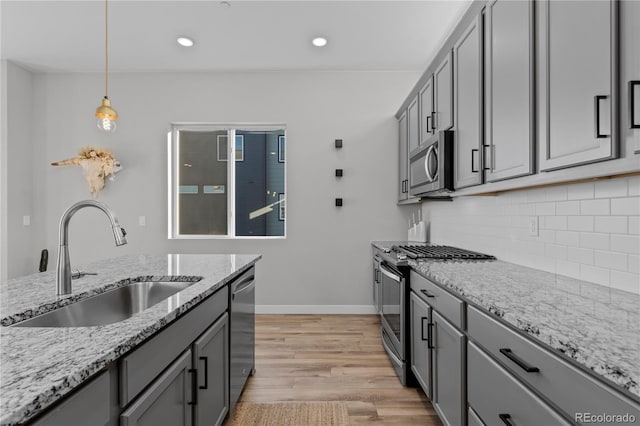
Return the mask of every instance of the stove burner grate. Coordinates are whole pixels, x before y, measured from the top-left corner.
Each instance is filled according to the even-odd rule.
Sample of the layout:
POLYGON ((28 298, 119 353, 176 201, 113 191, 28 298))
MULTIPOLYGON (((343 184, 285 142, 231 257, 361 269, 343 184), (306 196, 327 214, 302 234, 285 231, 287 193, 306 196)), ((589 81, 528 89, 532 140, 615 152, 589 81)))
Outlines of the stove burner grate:
POLYGON ((449 246, 439 245, 402 245, 393 247, 394 251, 407 255, 407 257, 414 259, 421 259, 468 260, 495 260, 494 256, 472 251, 449 246))

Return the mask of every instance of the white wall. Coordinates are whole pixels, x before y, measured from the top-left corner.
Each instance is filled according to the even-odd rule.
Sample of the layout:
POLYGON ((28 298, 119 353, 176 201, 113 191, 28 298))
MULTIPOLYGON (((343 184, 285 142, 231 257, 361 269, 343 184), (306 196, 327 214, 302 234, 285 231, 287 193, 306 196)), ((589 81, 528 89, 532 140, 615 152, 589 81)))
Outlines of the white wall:
POLYGON ((4 108, 3 123, 2 174, 2 191, 3 202, 2 219, 3 223, 2 240, 2 256, 6 262, 6 276, 12 277, 38 272, 39 251, 36 246, 36 223, 27 226, 23 226, 23 217, 28 216, 33 220, 34 204, 33 187, 34 146, 33 129, 35 124, 33 112, 33 74, 26 70, 10 62, 4 62, 3 75, 5 86, 3 93, 4 108))
POLYGON ((435 243, 453 245, 492 254, 503 260, 640 294, 640 217, 640 176, 635 176, 537 189, 508 192, 492 197, 461 197, 450 203, 423 203, 423 214, 430 219, 431 241, 435 243), (528 234, 529 217, 539 217, 539 235, 534 237, 528 234))
POLYGON ((290 311, 298 309, 279 305, 323 305, 323 311, 361 311, 371 309, 370 240, 397 239, 406 235, 404 212, 396 204, 397 156, 397 124, 393 113, 418 77, 417 73, 384 72, 278 72, 274 73, 140 73, 111 75, 109 96, 120 115, 118 132, 113 135, 98 134, 92 115, 103 94, 103 76, 99 74, 34 74, 35 111, 34 158, 34 194, 37 201, 33 214, 43 219, 43 244, 50 252, 49 269, 54 268, 58 237, 58 221, 65 208, 78 200, 90 197, 79 167, 51 167, 49 162, 74 156, 79 148, 89 145, 112 149, 125 168, 109 183, 99 198, 112 207, 128 232, 128 245, 116 248, 106 218, 96 209, 82 209, 72 220, 70 232, 70 256, 73 264, 129 253, 261 253, 264 257, 259 266, 260 284, 257 291, 257 304, 277 305, 270 310, 290 311), (167 133, 170 122, 274 122, 287 124, 287 240, 241 240, 167 241, 167 133), (334 178, 334 170, 337 166, 346 170, 343 179, 334 178), (332 146, 335 138, 344 139, 344 148, 337 150, 332 146), (336 195, 344 197, 344 207, 333 206, 336 195), (148 219, 145 227, 138 226, 138 215, 148 219))

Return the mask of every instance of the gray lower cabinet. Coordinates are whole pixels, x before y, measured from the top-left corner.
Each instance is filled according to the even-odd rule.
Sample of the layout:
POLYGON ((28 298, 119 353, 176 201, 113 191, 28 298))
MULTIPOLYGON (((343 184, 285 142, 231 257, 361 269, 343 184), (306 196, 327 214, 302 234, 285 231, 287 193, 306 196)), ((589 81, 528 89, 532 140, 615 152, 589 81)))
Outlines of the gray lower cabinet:
POLYGON ((433 381, 432 402, 444 425, 459 426, 466 426, 466 399, 465 378, 466 370, 465 347, 465 336, 436 312, 432 312, 433 329, 432 336, 434 349, 432 353, 433 361, 433 381))
POLYGON ((626 154, 640 154, 640 3, 636 0, 622 0, 620 4, 620 17, 621 21, 620 30, 621 37, 620 42, 621 55, 620 59, 621 69, 621 106, 622 138, 626 145, 626 154))
POLYGON ((165 372, 151 384, 149 388, 140 395, 133 404, 120 415, 120 426, 188 426, 192 424, 192 405, 196 403, 197 396, 193 393, 193 372, 191 359, 192 355, 190 350, 187 350, 167 368, 165 372))
POLYGON ((221 425, 229 410, 229 317, 226 312, 222 317, 194 342, 192 349, 193 353, 193 364, 197 372, 197 404, 194 411, 194 425, 201 426, 221 425))
POLYGON ((467 383, 469 411, 469 424, 491 425, 504 424, 508 425, 537 426, 568 425, 569 423, 558 414, 549 406, 531 392, 519 381, 493 360, 473 343, 469 342, 467 354, 467 383))
POLYGON ((465 30, 453 48, 454 78, 454 138, 454 187, 458 189, 475 185, 481 184, 483 171, 482 161, 483 119, 482 111, 483 93, 482 75, 483 71, 482 42, 483 44, 482 16, 480 13, 465 30))
POLYGON ((539 129, 539 152, 540 170, 545 171, 614 158, 618 155, 617 67, 617 10, 618 2, 614 0, 596 0, 583 2, 543 0, 537 3, 537 40, 538 56, 537 77, 539 101, 538 117, 539 129))
POLYGON ((485 180, 491 182, 530 174, 534 173, 535 120, 534 49, 534 6, 532 0, 521 1, 493 0, 487 4, 485 15, 484 48, 485 102, 484 107, 485 141, 486 148, 484 152, 485 180))
POLYGON ((431 358, 430 330, 432 326, 431 307, 412 291, 410 293, 410 326, 411 330, 410 351, 411 369, 415 377, 425 393, 430 398, 432 398, 431 374, 431 358))
POLYGON ((435 127, 435 131, 448 130, 453 126, 453 60, 452 51, 448 54, 434 71, 433 79, 434 95, 434 103, 433 107, 435 124, 431 125, 435 127))
POLYGON ((398 200, 399 202, 407 200, 409 195, 408 186, 408 139, 407 114, 406 112, 398 119, 399 131, 399 176, 398 181, 399 185, 398 192, 398 200))

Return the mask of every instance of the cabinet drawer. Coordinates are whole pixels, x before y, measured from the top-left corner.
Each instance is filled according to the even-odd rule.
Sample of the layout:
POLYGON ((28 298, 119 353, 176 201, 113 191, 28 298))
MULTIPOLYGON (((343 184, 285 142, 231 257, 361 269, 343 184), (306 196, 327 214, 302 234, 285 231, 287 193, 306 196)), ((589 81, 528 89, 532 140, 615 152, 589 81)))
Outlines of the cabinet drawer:
POLYGON ((209 326, 228 308, 228 285, 219 290, 171 325, 161 331, 130 354, 122 358, 120 364, 120 406, 124 407, 128 404, 199 336, 209 326))
POLYGON ((500 366, 476 346, 469 342, 467 356, 468 364, 467 377, 468 402, 485 424, 500 424, 506 420, 516 425, 548 425, 566 425, 569 423, 564 420, 550 407, 532 393, 517 379, 500 366), (491 386, 491 392, 487 391, 487 386, 491 386))
POLYGON ((468 306, 467 323, 469 337, 500 361, 511 373, 537 390, 571 418, 580 413, 606 413, 610 415, 622 415, 629 413, 640 419, 640 405, 624 395, 601 383, 595 378, 580 370, 558 356, 515 331, 500 323, 474 307, 468 306), (528 372, 511 359, 514 359, 540 371, 528 372))
POLYGON ((410 272, 410 283, 411 289, 450 322, 458 328, 464 330, 464 311, 463 302, 445 290, 413 271, 410 272))
POLYGON ((95 379, 94 379, 60 404, 39 420, 33 423, 37 426, 65 426, 75 424, 81 419, 88 425, 105 425, 109 424, 110 418, 110 384, 109 371, 99 374, 95 379))

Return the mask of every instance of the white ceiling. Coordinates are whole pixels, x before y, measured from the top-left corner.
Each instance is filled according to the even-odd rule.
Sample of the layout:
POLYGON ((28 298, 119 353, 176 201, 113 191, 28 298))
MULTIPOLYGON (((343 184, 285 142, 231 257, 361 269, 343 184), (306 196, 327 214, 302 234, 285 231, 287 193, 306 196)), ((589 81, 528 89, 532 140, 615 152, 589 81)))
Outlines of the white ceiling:
MULTIPOLYGON (((309 70, 391 70, 422 71, 469 4, 469 0, 377 1, 267 1, 228 0, 230 7, 217 0, 184 1, 110 0, 109 5, 109 67, 112 72, 138 71, 309 70), (195 47, 188 49, 178 46, 175 40, 178 35, 188 35, 196 40, 195 47), (320 50, 311 45, 311 39, 318 35, 326 36, 330 43, 320 50)), ((104 2, 99 0, 56 1, 0 0, 1 38, 1 57, 39 71, 102 71, 104 67, 104 2)))

